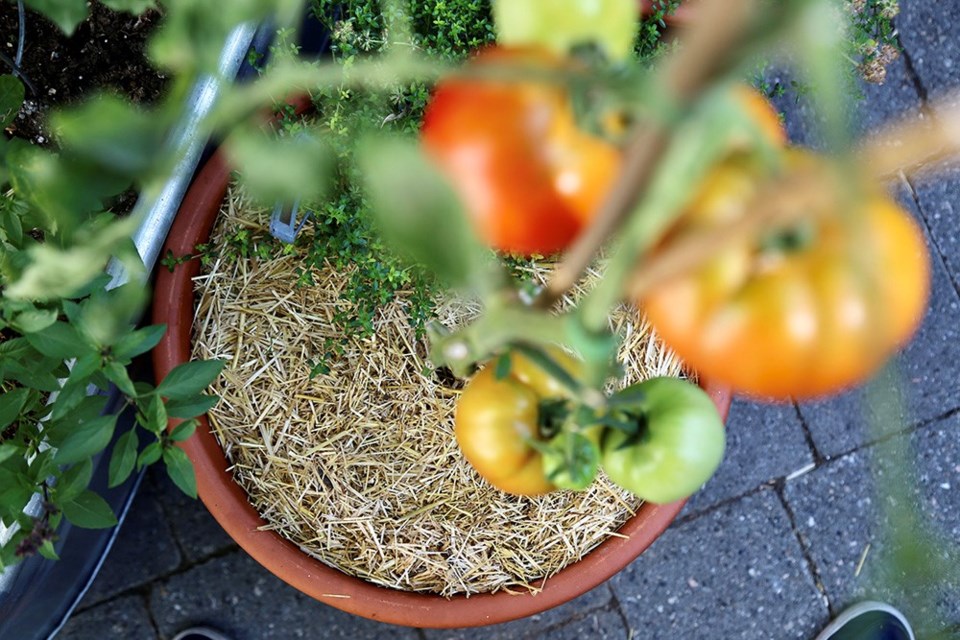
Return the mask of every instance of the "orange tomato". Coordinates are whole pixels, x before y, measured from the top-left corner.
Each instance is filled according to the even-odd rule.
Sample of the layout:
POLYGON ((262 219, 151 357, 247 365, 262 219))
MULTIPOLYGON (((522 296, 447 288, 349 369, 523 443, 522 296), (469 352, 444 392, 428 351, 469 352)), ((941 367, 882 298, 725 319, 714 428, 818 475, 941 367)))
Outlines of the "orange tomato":
MULTIPOLYGON (((616 146, 577 127, 567 91, 559 85, 543 82, 454 77, 439 83, 425 112, 421 137, 427 149, 439 163, 456 187, 478 232, 493 248, 511 253, 550 255, 566 248, 590 220, 600 200, 616 178, 621 158, 616 146)), ((481 51, 467 66, 474 69, 493 64, 523 66, 544 71, 560 68, 563 62, 544 50, 495 47, 481 51)))
MULTIPOLYGON (((864 380, 909 339, 923 317, 929 290, 929 259, 923 234, 913 219, 885 194, 869 191, 851 207, 822 213, 764 240, 747 241, 718 253, 695 270, 660 284, 646 295, 640 304, 665 343, 692 367, 709 378, 729 384, 737 392, 776 399, 807 398, 837 392, 864 380)), ((742 216, 762 181, 750 165, 737 158, 720 166, 703 186, 673 236, 717 228, 742 216)), ((802 163, 823 162, 808 152, 789 150, 786 159, 787 170, 802 163)))

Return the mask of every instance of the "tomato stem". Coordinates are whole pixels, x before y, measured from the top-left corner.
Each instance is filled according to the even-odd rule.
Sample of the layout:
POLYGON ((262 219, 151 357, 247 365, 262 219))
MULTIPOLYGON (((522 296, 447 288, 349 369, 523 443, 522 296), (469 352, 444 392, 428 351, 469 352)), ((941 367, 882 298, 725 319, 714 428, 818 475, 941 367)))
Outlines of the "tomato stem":
POLYGON ((430 356, 436 365, 445 364, 458 376, 467 376, 475 363, 487 360, 507 345, 525 344, 538 345, 563 344, 568 334, 566 317, 543 314, 535 310, 509 305, 493 304, 474 323, 454 333, 434 322, 426 328, 431 342, 430 356))
MULTIPOLYGON (((677 52, 658 69, 655 95, 674 104, 674 112, 681 111, 693 104, 703 90, 719 77, 728 73, 750 47, 737 47, 747 30, 757 5, 756 0, 714 1, 700 3, 700 18, 685 36, 677 52)), ((659 162, 668 150, 676 120, 672 123, 660 122, 647 118, 638 122, 627 148, 620 177, 602 205, 592 224, 577 240, 540 296, 538 306, 549 308, 578 281, 607 239, 634 211, 636 202, 658 173, 659 162)), ((605 315, 609 306, 599 312, 605 315)))

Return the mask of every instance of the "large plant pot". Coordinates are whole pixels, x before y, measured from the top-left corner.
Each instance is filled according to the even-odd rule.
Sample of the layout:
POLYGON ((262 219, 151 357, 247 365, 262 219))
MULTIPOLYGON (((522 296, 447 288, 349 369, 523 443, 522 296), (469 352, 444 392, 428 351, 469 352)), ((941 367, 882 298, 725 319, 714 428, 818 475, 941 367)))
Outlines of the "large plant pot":
MULTIPOLYGON (((228 462, 204 417, 195 435, 181 444, 195 466, 200 498, 216 519, 237 543, 272 573, 309 596, 343 610, 375 620, 417 627, 452 627, 475 626, 503 622, 535 614, 575 598, 610 578, 644 551, 671 523, 683 506, 683 501, 665 505, 646 504, 618 531, 623 537, 610 537, 580 561, 565 568, 546 582, 537 594, 514 595, 504 592, 447 598, 435 595, 384 588, 345 574, 310 557, 275 532, 263 530, 265 524, 227 469, 228 462)), ((168 331, 155 351, 154 361, 157 380, 166 375, 173 367, 190 359, 194 298, 192 278, 199 274, 199 262, 193 259, 177 265, 172 271, 161 269, 156 281, 153 322, 167 324, 168 331)), ((210 158, 190 188, 172 228, 164 252, 183 257, 208 238, 225 195, 231 171, 221 151, 210 158)), ((704 385, 725 420, 730 402, 730 393, 705 381, 704 385)))

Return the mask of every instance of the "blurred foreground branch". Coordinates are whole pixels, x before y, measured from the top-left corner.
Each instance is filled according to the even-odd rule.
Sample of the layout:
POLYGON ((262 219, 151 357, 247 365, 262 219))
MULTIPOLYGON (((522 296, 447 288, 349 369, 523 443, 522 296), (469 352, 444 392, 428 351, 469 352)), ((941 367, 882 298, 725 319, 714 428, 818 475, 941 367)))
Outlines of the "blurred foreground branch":
POLYGON ((926 118, 903 121, 888 127, 865 141, 860 152, 862 164, 869 174, 879 179, 890 179, 902 171, 908 174, 928 167, 960 154, 960 95, 955 95, 931 105, 926 118))
MULTIPOLYGON (((824 185, 824 172, 807 170, 799 172, 794 171, 774 181, 758 192, 746 209, 748 213, 734 222, 723 227, 691 235, 673 242, 669 249, 644 261, 636 268, 626 297, 633 300, 640 299, 652 287, 697 267, 721 250, 744 240, 758 237, 766 230, 787 225, 811 216, 828 214, 836 195, 824 185)), ((892 178, 902 172, 930 169, 933 165, 960 154, 960 97, 935 107, 936 117, 928 120, 899 121, 863 141, 856 171, 871 180, 881 181, 892 178)))
MULTIPOLYGON (((577 240, 535 301, 536 307, 549 308, 571 287, 578 281, 607 238, 631 212, 637 200, 652 180, 654 171, 668 146, 672 130, 668 122, 644 120, 634 126, 635 133, 627 146, 620 175, 609 195, 604 201, 593 222, 577 240)), ((698 19, 684 36, 680 48, 658 69, 656 85, 663 90, 665 99, 679 110, 684 109, 720 74, 731 66, 757 5, 756 0, 711 0, 702 2, 698 19)))

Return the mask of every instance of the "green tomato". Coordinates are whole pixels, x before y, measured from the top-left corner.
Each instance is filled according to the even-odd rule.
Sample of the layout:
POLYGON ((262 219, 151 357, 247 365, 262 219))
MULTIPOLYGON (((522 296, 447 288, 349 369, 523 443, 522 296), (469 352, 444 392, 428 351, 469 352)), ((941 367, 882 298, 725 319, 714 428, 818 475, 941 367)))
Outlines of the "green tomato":
POLYGON ((611 480, 647 501, 660 504, 672 502, 689 496, 711 477, 721 461, 725 444, 723 423, 713 403, 707 394, 694 384, 675 378, 653 378, 627 390, 641 398, 638 404, 646 423, 637 442, 631 443, 629 434, 615 429, 608 430, 602 445, 602 465, 611 480))
POLYGON ((632 51, 638 27, 640 3, 636 0, 495 0, 493 10, 498 42, 503 45, 512 46, 540 45, 563 55, 573 46, 585 43, 597 43, 611 60, 620 61, 627 59, 632 51))

